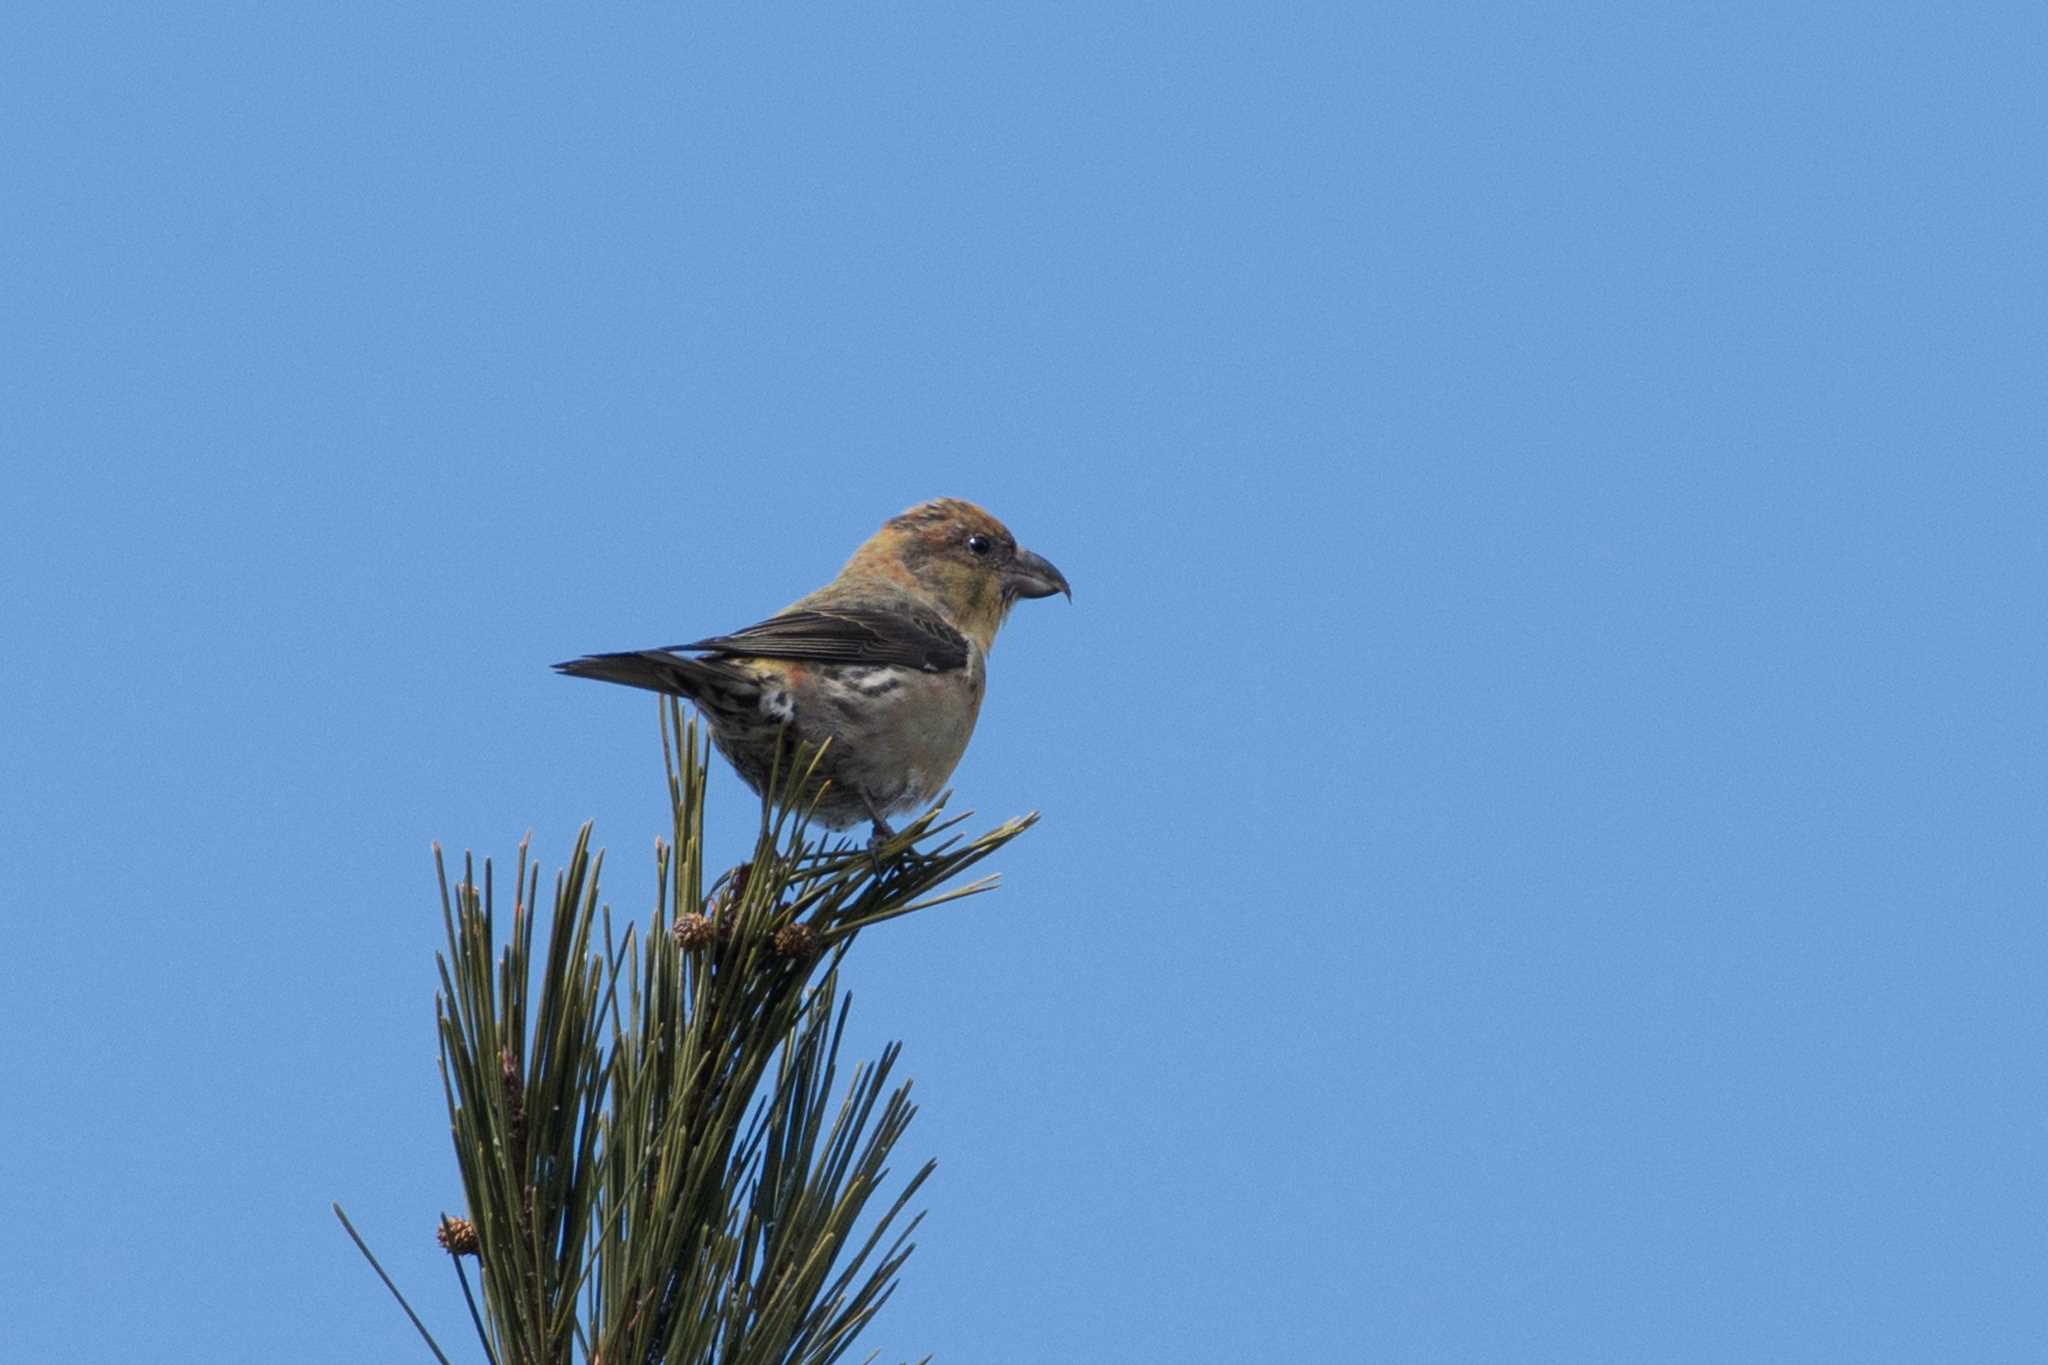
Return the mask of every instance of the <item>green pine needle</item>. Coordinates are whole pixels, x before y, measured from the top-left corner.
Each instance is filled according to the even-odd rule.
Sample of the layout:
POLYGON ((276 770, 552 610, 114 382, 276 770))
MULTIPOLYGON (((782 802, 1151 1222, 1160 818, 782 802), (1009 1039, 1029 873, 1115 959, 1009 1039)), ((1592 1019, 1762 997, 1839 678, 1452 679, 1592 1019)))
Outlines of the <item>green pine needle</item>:
MULTIPOLYGON (((503 1365, 823 1365, 840 1360, 893 1294, 921 1217, 906 1210, 934 1167, 926 1161, 882 1203, 891 1154, 915 1114, 908 1082, 893 1082, 899 1046, 841 1076, 840 1054, 849 1003, 839 988, 838 965, 861 929, 993 888, 996 877, 948 886, 1032 825, 1031 814, 969 838, 935 805, 878 848, 811 834, 805 792, 821 750, 803 750, 776 779, 747 862, 712 876, 702 835, 709 741, 677 702, 664 700, 661 731, 672 813, 671 840, 656 842, 657 903, 644 931, 616 931, 598 892, 602 860, 585 825, 553 887, 542 935, 539 870, 520 843, 508 923, 499 908, 492 864, 466 860, 453 886, 436 848, 447 948, 437 956, 442 1073, 459 1173, 479 1246, 478 1295, 470 1310, 485 1358, 503 1365)), ((441 1361, 447 1359, 351 1226, 348 1230, 441 1361)))

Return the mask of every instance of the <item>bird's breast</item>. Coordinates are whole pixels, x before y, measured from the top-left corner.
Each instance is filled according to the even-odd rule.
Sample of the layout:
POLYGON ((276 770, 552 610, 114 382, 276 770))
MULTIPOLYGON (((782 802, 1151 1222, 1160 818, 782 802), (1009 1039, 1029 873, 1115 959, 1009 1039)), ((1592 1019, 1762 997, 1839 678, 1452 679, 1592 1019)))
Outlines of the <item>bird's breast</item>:
POLYGON ((986 681, 980 653, 974 651, 966 668, 935 673, 898 665, 850 665, 810 669, 808 695, 799 706, 798 725, 812 737, 833 739, 829 761, 841 783, 856 783, 889 810, 901 809, 933 800, 956 768, 973 732, 986 681))

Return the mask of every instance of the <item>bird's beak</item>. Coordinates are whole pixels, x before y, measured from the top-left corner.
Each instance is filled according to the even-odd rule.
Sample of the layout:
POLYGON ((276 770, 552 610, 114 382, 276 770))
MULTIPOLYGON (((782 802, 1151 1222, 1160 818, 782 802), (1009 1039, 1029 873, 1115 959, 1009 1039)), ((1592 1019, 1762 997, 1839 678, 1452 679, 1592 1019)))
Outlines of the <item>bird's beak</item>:
POLYGON ((1071 590, 1063 574, 1052 564, 1039 555, 1019 548, 1004 571, 1004 586, 1016 598, 1042 598, 1058 593, 1066 595, 1071 601, 1071 590))

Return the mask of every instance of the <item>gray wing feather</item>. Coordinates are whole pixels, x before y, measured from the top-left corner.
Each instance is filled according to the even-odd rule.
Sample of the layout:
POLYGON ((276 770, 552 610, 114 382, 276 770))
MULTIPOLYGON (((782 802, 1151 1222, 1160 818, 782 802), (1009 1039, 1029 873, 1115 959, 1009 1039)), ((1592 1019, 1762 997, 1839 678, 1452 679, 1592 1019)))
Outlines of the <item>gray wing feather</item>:
POLYGON ((675 651, 865 665, 898 665, 930 672, 946 672, 965 668, 969 655, 966 637, 935 615, 877 609, 808 609, 788 612, 737 632, 672 647, 675 651))

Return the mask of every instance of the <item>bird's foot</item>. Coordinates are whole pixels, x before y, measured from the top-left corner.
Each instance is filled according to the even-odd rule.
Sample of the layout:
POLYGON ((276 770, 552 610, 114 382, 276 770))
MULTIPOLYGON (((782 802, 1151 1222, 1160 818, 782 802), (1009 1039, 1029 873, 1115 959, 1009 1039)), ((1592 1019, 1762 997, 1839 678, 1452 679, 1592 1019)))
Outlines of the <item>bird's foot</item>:
POLYGON ((883 868, 882 848, 897 837, 896 832, 886 819, 874 799, 867 792, 861 791, 861 800, 872 823, 873 829, 868 845, 868 853, 875 866, 875 876, 880 877, 883 868))
POLYGON ((885 845, 896 838, 896 831, 877 813, 873 813, 871 808, 873 829, 867 845, 867 852, 873 868, 873 875, 878 879, 883 875, 885 868, 883 853, 885 845))
POLYGON ((910 842, 885 853, 888 845, 902 837, 884 821, 876 821, 874 830, 867 845, 867 852, 878 880, 888 871, 908 865, 918 866, 927 862, 928 858, 910 842))

